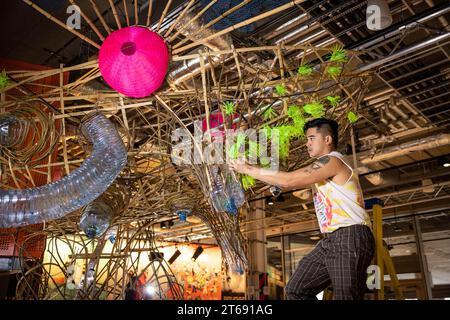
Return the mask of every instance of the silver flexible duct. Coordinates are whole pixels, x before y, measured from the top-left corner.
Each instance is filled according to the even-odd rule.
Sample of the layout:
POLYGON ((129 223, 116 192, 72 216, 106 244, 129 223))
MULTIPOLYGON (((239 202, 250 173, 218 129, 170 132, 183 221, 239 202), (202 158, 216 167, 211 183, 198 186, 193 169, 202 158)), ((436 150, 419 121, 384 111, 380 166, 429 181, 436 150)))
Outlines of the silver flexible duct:
POLYGON ((40 223, 60 218, 69 213, 89 203, 95 199, 107 189, 115 179, 127 162, 127 153, 123 142, 114 126, 104 115, 96 113, 82 124, 82 132, 93 145, 92 154, 85 160, 81 166, 60 180, 40 187, 22 190, 0 190, 0 228, 14 227, 40 223))

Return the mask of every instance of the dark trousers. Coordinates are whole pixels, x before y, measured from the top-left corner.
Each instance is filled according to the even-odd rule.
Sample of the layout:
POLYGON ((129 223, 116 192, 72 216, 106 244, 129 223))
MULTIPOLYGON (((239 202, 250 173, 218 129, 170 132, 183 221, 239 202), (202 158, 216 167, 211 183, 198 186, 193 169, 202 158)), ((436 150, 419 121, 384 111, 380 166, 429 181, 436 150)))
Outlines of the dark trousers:
POLYGON ((325 236, 310 253, 301 260, 286 286, 285 291, 289 300, 299 300, 316 299, 316 295, 332 284, 334 297, 335 300, 358 300, 362 299, 366 288, 367 269, 373 257, 375 245, 373 236, 369 227, 361 225, 352 225, 352 226, 340 228, 333 232, 325 235, 325 236))

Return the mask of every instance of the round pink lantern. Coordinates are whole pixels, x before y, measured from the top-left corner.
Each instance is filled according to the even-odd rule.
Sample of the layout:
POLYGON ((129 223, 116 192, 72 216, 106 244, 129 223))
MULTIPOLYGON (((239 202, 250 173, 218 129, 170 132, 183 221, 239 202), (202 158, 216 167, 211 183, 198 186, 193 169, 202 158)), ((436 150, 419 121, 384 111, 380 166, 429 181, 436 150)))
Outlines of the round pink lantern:
POLYGON ((110 34, 105 40, 100 48, 99 59, 99 65, 100 71, 105 81, 115 90, 129 97, 139 98, 148 96, 159 88, 163 82, 167 71, 169 56, 167 47, 163 39, 157 34, 144 27, 133 26, 120 29, 110 34))

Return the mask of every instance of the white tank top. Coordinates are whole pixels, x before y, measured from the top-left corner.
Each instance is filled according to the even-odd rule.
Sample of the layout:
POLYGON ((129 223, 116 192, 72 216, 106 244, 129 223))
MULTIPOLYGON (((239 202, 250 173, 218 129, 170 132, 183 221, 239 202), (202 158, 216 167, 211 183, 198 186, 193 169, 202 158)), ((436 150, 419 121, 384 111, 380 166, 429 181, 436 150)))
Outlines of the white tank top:
POLYGON ((364 208, 364 203, 362 191, 357 174, 353 170, 351 166, 346 163, 342 154, 338 152, 334 151, 326 155, 338 158, 352 171, 351 175, 345 184, 341 185, 334 182, 330 179, 317 183, 313 185, 314 202, 316 213, 320 228, 322 233, 330 233, 340 228, 358 224, 366 225, 371 227, 370 218, 364 208))

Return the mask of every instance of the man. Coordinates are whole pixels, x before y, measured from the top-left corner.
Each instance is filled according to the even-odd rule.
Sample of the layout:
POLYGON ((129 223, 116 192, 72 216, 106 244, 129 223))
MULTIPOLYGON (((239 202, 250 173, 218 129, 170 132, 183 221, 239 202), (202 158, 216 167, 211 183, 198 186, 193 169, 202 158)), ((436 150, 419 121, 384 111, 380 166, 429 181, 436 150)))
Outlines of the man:
POLYGON ((314 163, 307 167, 291 172, 275 172, 253 166, 237 161, 232 161, 230 167, 237 172, 249 175, 268 184, 290 189, 296 189, 312 186, 313 190, 316 213, 320 229, 325 236, 310 253, 301 260, 297 268, 292 275, 285 289, 288 299, 316 299, 316 295, 332 284, 334 297, 338 300, 350 299, 354 300, 363 298, 367 276, 366 272, 374 253, 374 240, 371 230, 370 218, 364 209, 364 202, 357 174, 352 169, 344 160, 342 154, 336 151, 338 143, 338 125, 335 121, 323 118, 308 121, 304 127, 307 139, 307 147, 309 156, 317 159, 314 163))

